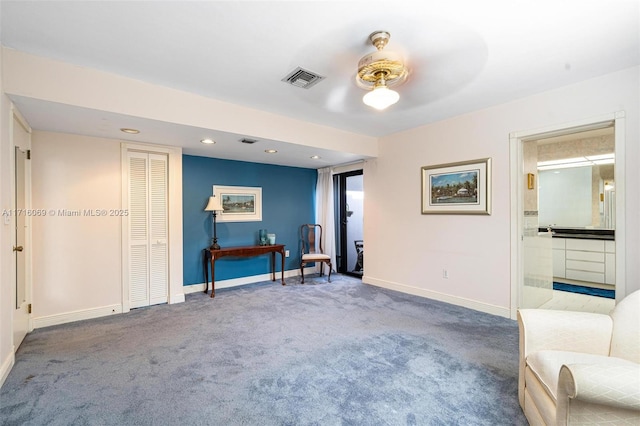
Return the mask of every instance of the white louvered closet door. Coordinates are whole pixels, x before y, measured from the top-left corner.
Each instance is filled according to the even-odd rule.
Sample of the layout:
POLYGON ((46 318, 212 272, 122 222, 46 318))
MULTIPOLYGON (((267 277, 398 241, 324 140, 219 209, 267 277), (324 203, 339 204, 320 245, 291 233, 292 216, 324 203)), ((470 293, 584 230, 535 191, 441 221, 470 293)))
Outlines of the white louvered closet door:
POLYGON ((132 308, 168 302, 168 222, 167 183, 168 161, 165 155, 137 152, 128 152, 129 170, 129 301, 132 308))

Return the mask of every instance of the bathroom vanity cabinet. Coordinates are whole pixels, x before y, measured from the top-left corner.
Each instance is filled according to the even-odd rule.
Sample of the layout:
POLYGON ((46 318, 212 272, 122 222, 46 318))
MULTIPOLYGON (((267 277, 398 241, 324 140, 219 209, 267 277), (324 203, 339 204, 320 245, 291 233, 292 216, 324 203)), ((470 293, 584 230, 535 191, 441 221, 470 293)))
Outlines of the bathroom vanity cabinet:
POLYGON ((615 285, 615 242, 613 235, 591 234, 587 232, 566 234, 555 229, 552 241, 553 253, 553 277, 604 284, 615 285))

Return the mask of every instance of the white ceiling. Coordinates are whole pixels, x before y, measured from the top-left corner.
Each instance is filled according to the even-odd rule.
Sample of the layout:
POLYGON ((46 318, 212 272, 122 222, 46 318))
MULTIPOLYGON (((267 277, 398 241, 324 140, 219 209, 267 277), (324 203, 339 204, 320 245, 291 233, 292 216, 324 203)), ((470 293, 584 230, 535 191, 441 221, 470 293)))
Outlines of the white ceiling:
MULTIPOLYGON (((24 52, 110 72, 212 98, 365 135, 380 137, 640 64, 639 1, 607 0, 525 1, 521 0, 385 2, 369 1, 284 2, 262 1, 165 1, 147 2, 125 1, 1 1, 1 44, 24 52), (367 36, 377 29, 392 33, 387 49, 402 52, 411 71, 408 82, 396 89, 402 95, 399 103, 380 113, 362 104, 363 91, 353 83, 359 58, 373 51, 367 36), (299 65, 327 78, 308 90, 287 85, 280 80, 299 65)), ((242 136, 112 114, 106 120, 119 124, 113 128, 128 127, 143 128, 146 141, 182 146, 187 154, 315 168, 356 160, 354 155, 275 141, 261 141, 251 154, 238 141, 242 136), (217 140, 215 155, 197 141, 210 134, 217 140), (265 157, 264 148, 277 148, 279 153, 265 157), (320 162, 308 159, 313 153, 323 157, 320 162)), ((105 113, 27 98, 12 99, 34 129, 104 136, 105 113)), ((110 137, 128 139, 116 129, 110 137)))

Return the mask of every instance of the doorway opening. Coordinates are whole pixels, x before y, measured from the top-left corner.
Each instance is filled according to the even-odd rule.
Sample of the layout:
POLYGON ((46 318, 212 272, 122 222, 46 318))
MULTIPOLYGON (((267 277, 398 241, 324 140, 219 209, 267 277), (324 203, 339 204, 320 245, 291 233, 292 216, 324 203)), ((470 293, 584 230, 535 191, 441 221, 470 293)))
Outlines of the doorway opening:
MULTIPOLYGON (((625 295, 624 211, 624 161, 615 162, 615 158, 624 158, 624 113, 615 113, 593 120, 533 131, 511 134, 511 147, 512 233, 512 317, 516 318, 517 308, 553 307, 553 300, 560 292, 553 289, 558 284, 580 285, 589 291, 594 288, 614 291, 616 299, 625 295)), ((615 303, 614 299, 603 299, 596 303, 599 298, 593 298, 594 303, 584 309, 606 310, 615 303)), ((574 307, 579 308, 583 303, 576 301, 574 307)), ((565 305, 565 309, 572 309, 571 303, 565 305)))
POLYGON ((341 273, 362 278, 364 270, 363 209, 364 194, 363 187, 363 170, 357 170, 334 175, 334 188, 336 211, 336 221, 339 225, 336 230, 337 251, 336 258, 337 265, 336 270, 341 273))

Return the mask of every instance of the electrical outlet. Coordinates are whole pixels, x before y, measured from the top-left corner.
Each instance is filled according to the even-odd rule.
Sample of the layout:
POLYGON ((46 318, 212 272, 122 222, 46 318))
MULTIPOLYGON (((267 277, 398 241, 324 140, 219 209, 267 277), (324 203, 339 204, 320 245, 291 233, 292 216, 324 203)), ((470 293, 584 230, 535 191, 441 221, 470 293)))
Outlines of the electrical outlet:
POLYGON ((290 254, 289 250, 286 250, 285 253, 285 257, 287 257, 287 259, 290 255, 290 254))
POLYGON ((447 269, 443 269, 443 279, 448 279, 449 277, 448 278, 448 273, 447 269))

